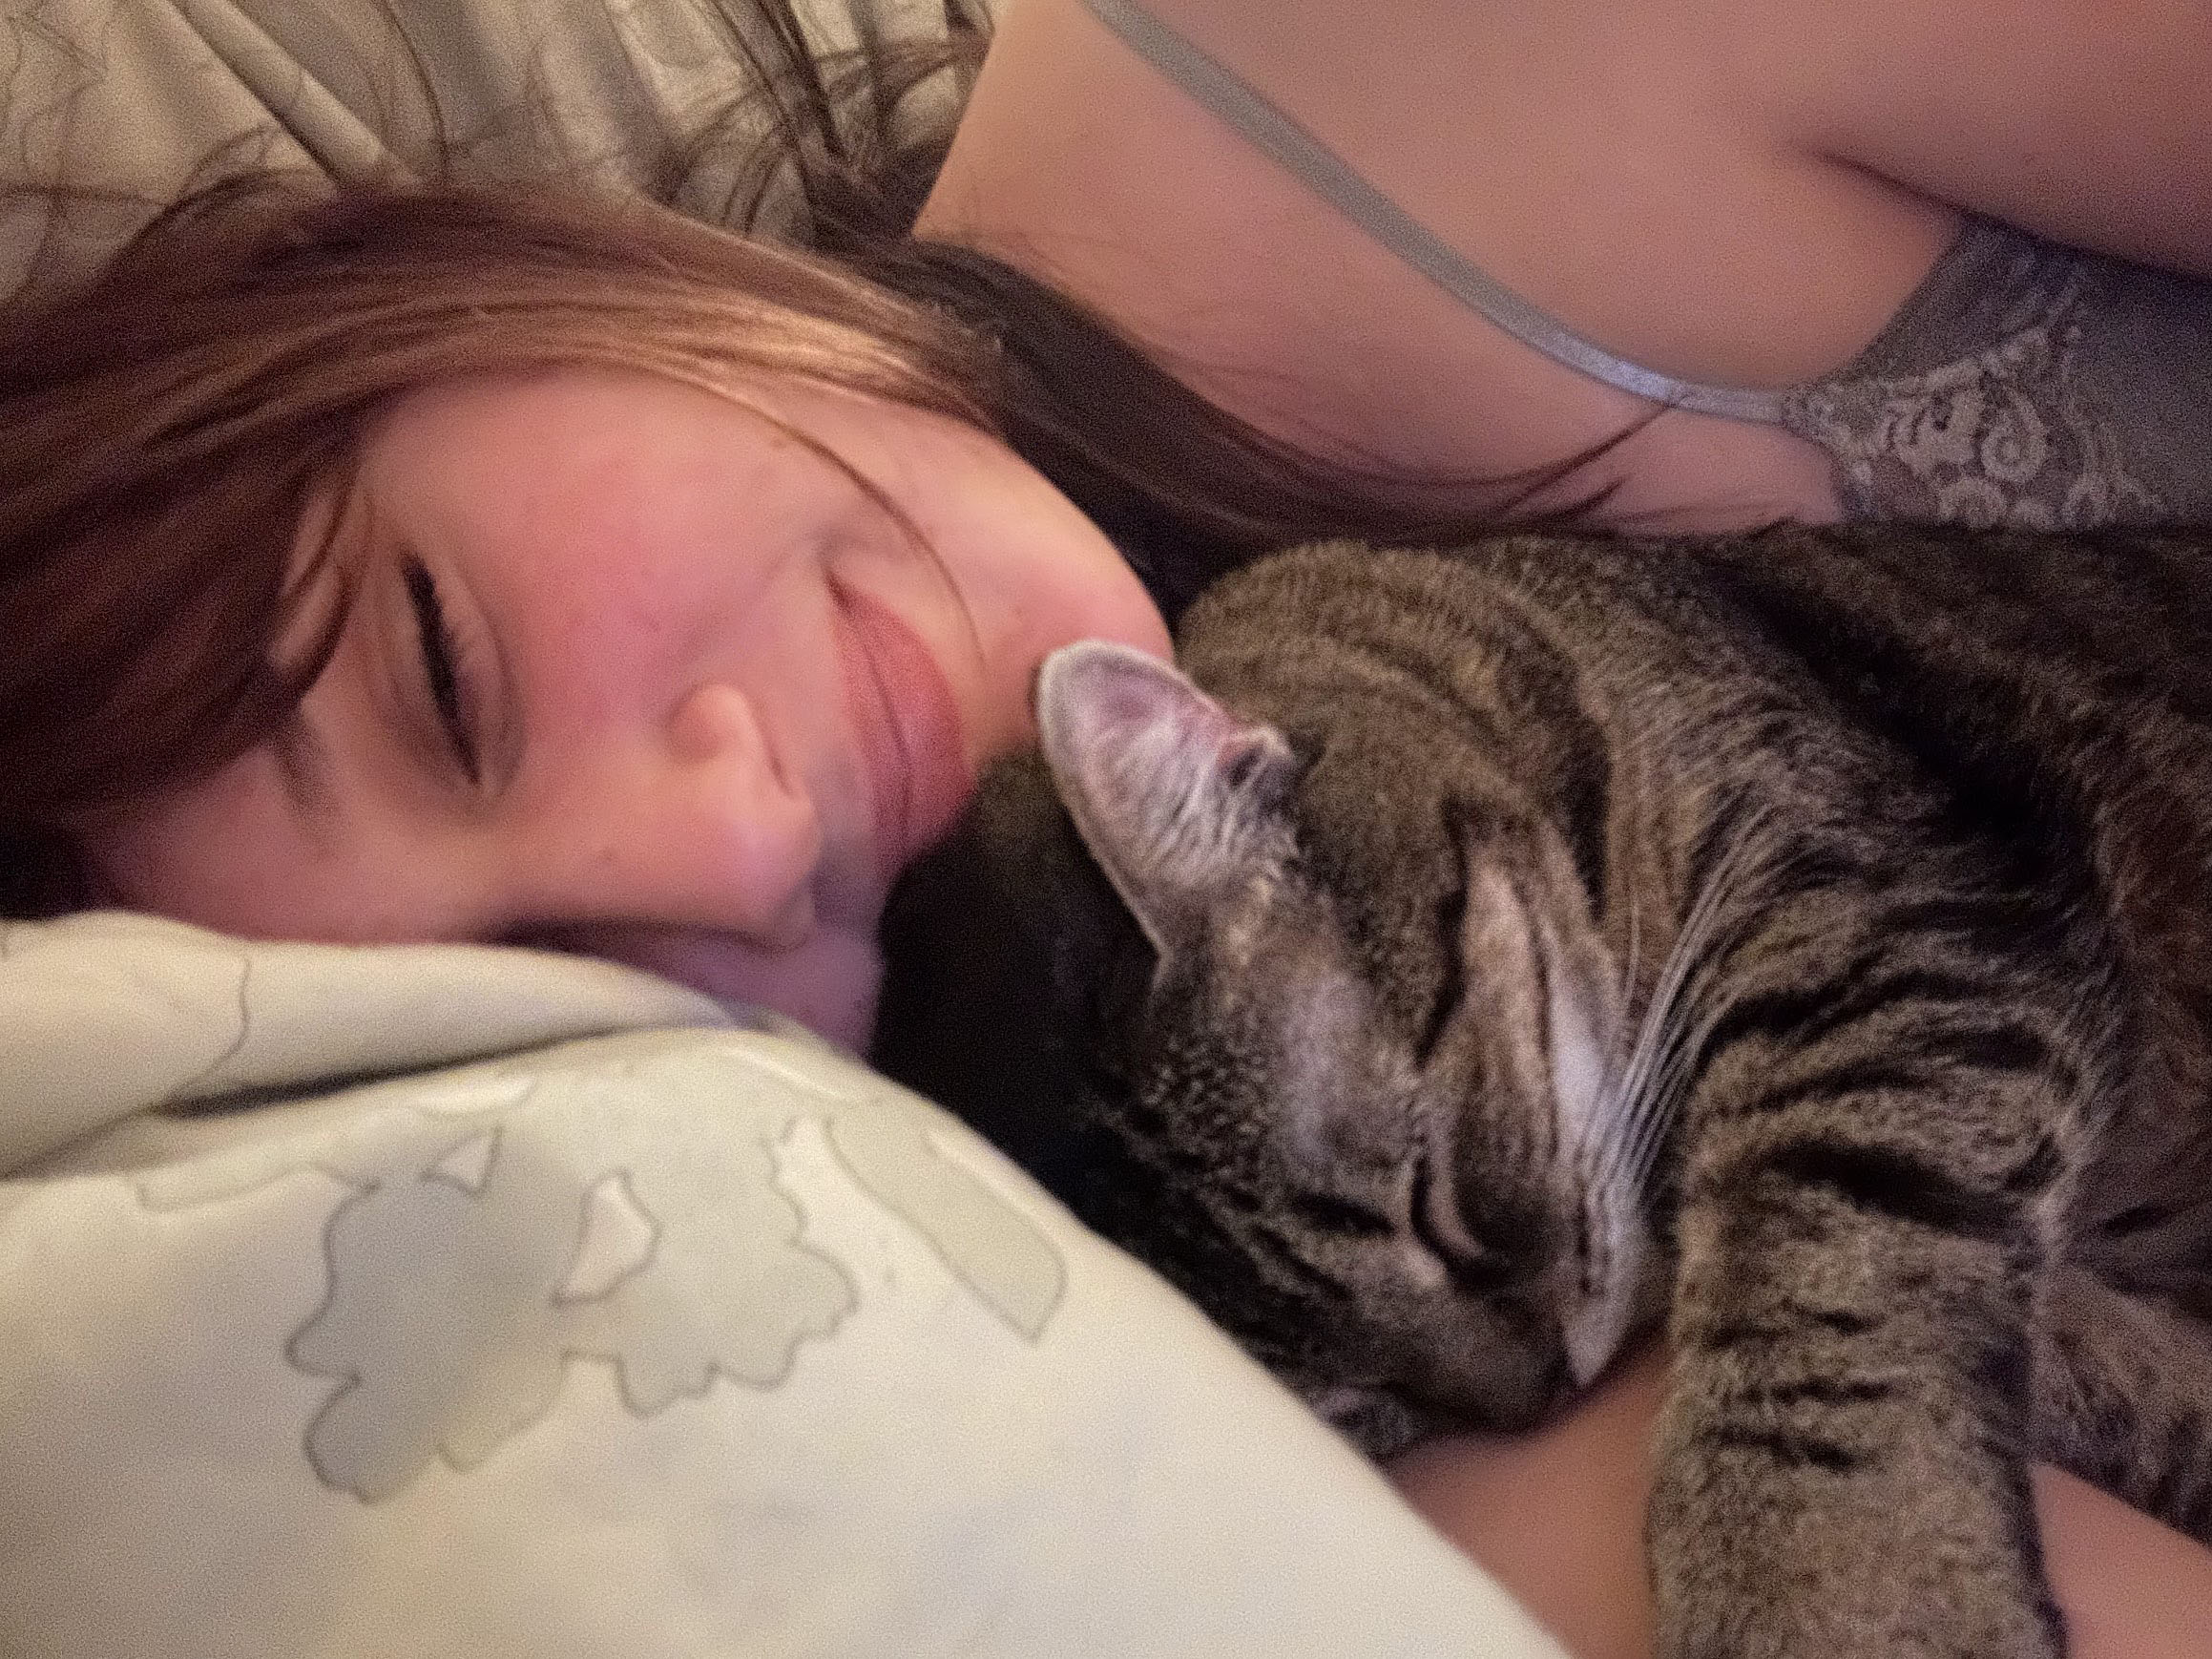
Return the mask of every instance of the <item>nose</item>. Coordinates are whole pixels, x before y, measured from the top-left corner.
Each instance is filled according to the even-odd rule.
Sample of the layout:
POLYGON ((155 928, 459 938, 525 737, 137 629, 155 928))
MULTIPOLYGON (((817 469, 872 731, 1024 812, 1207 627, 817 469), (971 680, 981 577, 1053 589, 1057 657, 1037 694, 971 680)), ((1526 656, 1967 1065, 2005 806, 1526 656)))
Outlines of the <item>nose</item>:
POLYGON ((697 865, 701 899, 721 912, 721 916, 668 916, 671 921, 720 921, 764 947, 798 944, 811 927, 810 886, 824 845, 821 820, 804 780, 791 775, 745 692, 725 682, 709 680, 678 698, 668 717, 664 738, 668 766, 658 848, 640 850, 644 856, 664 856, 673 870, 697 865))
POLYGON ((567 935, 603 924, 637 924, 736 936, 754 946, 779 952, 804 942, 814 930, 813 888, 824 851, 824 827, 805 781, 784 764, 750 699, 738 687, 717 682, 693 685, 657 714, 618 727, 576 756, 562 789, 542 807, 519 873, 520 915, 530 933, 567 935))
POLYGON ((699 684, 678 699, 668 721, 667 737, 671 755, 681 765, 708 764, 733 755, 759 756, 762 764, 773 766, 750 702, 740 689, 716 680, 699 684))

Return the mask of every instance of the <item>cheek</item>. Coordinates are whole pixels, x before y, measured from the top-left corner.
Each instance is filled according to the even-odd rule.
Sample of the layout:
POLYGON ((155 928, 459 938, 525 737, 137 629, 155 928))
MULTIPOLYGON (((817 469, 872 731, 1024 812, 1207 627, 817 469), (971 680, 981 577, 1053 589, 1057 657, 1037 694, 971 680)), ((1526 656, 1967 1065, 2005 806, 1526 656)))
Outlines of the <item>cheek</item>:
POLYGON ((1039 536, 1034 553, 1006 560, 1001 578, 1014 611, 1048 649, 1081 638, 1107 639, 1165 657, 1171 653, 1165 623, 1134 572, 1106 540, 1086 522, 1070 528, 1057 544, 1039 536))
POLYGON ((261 807, 251 757, 191 788, 150 805, 123 820, 86 833, 81 840, 102 900, 245 935, 301 931, 299 894, 303 885, 303 858, 295 838, 282 834, 261 807))
POLYGON ((994 441, 967 433, 935 472, 917 479, 908 506, 922 532, 987 632, 1043 651, 1080 638, 1105 638, 1166 655, 1167 632, 1144 588, 1110 539, 1058 490, 994 441))
POLYGON ((673 513, 662 523, 617 509, 615 503, 583 499, 565 514, 553 506, 502 546, 502 556, 490 575, 499 613, 557 661, 591 663, 609 648, 652 652, 710 602, 709 562, 692 551, 707 538, 673 513))
POLYGON ((710 598, 712 591, 762 563, 763 552, 779 544, 785 505, 743 459, 704 453, 693 432, 644 428, 618 443, 576 441, 550 467, 540 461, 501 499, 487 499, 479 489, 456 496, 448 509, 464 519, 454 543, 480 551, 506 599, 538 609, 547 621, 573 633, 610 627, 659 627, 710 598))
POLYGON ((1103 640, 1130 646, 1164 661, 1172 658, 1172 642, 1162 619, 1132 571, 1108 545, 1102 551, 1085 536, 1064 536, 1056 542, 1042 536, 1009 553, 995 548, 973 565, 962 582, 984 658, 992 722, 986 727, 986 753, 1033 741, 1030 711, 1035 670, 1051 652, 1080 640, 1103 640))

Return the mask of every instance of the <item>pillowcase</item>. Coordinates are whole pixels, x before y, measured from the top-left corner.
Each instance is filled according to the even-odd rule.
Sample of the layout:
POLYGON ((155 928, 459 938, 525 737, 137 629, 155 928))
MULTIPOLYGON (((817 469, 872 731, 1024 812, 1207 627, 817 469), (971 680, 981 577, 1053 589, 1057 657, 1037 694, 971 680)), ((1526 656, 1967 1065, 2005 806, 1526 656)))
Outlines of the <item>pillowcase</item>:
MULTIPOLYGON (((751 197, 739 180, 769 128, 765 107, 756 98, 727 126, 721 117, 799 45, 818 56, 878 42, 943 40, 954 16, 984 9, 982 0, 794 0, 803 42, 785 40, 747 0, 40 0, 0 10, 0 181, 72 191, 62 204, 0 191, 0 298, 28 284, 46 290, 94 270, 163 204, 224 178, 261 168, 311 172, 356 184, 454 175, 474 181, 523 179, 663 197, 696 216, 717 220, 751 197), (712 128, 714 158, 701 165, 696 142, 712 128)), ((943 75, 903 100, 898 118, 920 125, 942 118, 957 90, 943 75)), ((771 191, 756 228, 775 236, 796 230, 804 211, 793 189, 771 191)))

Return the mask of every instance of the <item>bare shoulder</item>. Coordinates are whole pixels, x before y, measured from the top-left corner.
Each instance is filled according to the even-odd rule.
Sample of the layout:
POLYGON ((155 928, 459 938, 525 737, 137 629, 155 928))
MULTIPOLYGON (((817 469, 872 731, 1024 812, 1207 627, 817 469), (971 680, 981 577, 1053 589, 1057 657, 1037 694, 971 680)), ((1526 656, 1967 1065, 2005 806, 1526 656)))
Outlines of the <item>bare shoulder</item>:
POLYGON ((1780 164, 1838 162, 1956 206, 2011 220, 2062 239, 2193 269, 2212 266, 2212 123, 2205 119, 2204 87, 2212 83, 2212 14, 2202 0, 1385 0, 1355 9, 1325 0, 1152 0, 1158 11, 1348 136, 1386 145, 1416 136, 1427 154, 1450 154, 1452 132, 1512 133, 1535 149, 1596 154, 1622 137, 1665 137, 1687 147, 1672 167, 1681 173, 1733 145, 1780 164))
MULTIPOLYGON (((1616 354, 1688 379, 1783 386, 1838 366, 1870 339, 1924 274, 1951 231, 1951 218, 1912 191, 1776 135, 1765 96, 1751 101, 1724 74, 1707 31, 1723 25, 1692 0, 1384 0, 1357 8, 1327 0, 1142 0, 1146 10, 1250 84, 1475 266, 1616 354)), ((1084 266, 1122 245, 1166 286, 1184 280, 1188 240, 1205 247, 1211 272, 1228 280, 1241 251, 1259 246, 1279 282, 1298 279, 1282 256, 1291 246, 1357 277, 1359 234, 1317 208, 1310 196, 1110 35, 1078 0, 1012 0, 929 221, 1018 235, 1031 250, 1084 266)))
POLYGON ((2212 122, 2205 119, 2204 87, 2212 83, 2212 13, 2198 0, 1628 0, 1632 4, 1676 8, 1681 29, 1711 46, 1732 106, 1754 113, 1778 140, 1806 154, 1832 157, 1928 195, 2068 241, 2184 269, 2212 272, 2212 122))
MULTIPOLYGON (((1254 87, 1468 261, 1583 337, 1630 361, 1690 380, 1776 388, 1817 376, 1855 355, 1923 277, 1952 231, 1952 217, 1904 187, 1777 143, 1751 113, 1723 107, 1710 55, 1629 8, 1658 1, 1385 0, 1356 9, 1333 0, 1144 0, 1146 9, 1254 87)), ((1043 277, 1113 318, 1210 397, 1292 440, 1413 471, 1494 477, 1583 452, 1638 423, 1650 407, 1524 346, 1421 276, 1144 60, 1077 0, 1011 0, 919 233, 980 246, 1043 277)), ((1619 510, 1743 523, 1834 512, 1827 459, 1781 430, 1673 411, 1608 457, 1619 510)))

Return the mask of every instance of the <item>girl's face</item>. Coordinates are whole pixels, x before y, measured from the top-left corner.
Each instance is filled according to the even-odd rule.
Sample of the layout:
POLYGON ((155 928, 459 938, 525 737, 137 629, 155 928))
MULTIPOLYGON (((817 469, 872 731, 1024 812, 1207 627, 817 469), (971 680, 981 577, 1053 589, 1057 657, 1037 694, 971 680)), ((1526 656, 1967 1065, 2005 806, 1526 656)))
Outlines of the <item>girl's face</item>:
POLYGON ((93 864, 114 900, 243 934, 344 941, 503 940, 548 942, 652 968, 716 995, 775 1006, 853 1047, 866 1042, 879 972, 873 934, 890 881, 959 811, 981 763, 1028 740, 1030 681, 1043 654, 1075 638, 1105 637, 1166 655, 1164 624, 1112 544, 1060 494, 1000 443, 945 417, 799 384, 748 384, 744 395, 866 477, 908 517, 923 546, 828 457, 746 408, 653 377, 577 370, 428 388, 402 401, 366 442, 353 491, 307 514, 303 538, 336 526, 335 555, 359 581, 338 650, 288 728, 208 779, 146 804, 87 837, 93 864))

